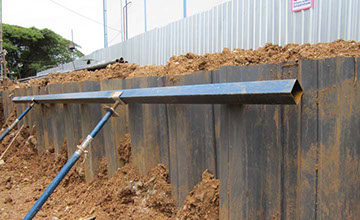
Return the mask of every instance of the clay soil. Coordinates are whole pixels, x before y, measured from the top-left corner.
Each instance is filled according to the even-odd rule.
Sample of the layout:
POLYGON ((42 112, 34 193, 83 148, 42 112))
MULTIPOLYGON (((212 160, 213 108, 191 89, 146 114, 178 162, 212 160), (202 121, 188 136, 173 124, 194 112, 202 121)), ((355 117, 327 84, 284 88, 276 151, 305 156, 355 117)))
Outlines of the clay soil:
MULTIPOLYGON (((211 219, 218 219, 219 207, 219 180, 215 179, 209 172, 205 171, 203 175, 203 179, 188 195, 183 207, 178 210, 171 195, 171 187, 168 172, 165 166, 160 164, 149 172, 146 176, 141 175, 138 170, 131 162, 131 151, 129 134, 118 147, 121 160, 125 163, 111 179, 107 176, 106 159, 102 159, 98 178, 89 184, 85 182, 83 165, 80 160, 61 183, 37 215, 35 219, 55 220, 59 219, 84 220, 95 216, 97 220, 128 219, 211 219)), ((0 219, 22 219, 67 160, 66 141, 60 153, 56 156, 53 147, 41 153, 36 152, 35 128, 31 129, 25 128, 17 138, 15 144, 5 156, 5 164, 0 167, 0 219)), ((1 154, 18 131, 14 130, 11 134, 6 137, 0 145, 1 154)), ((14 112, 4 126, 11 123, 15 118, 14 112)))

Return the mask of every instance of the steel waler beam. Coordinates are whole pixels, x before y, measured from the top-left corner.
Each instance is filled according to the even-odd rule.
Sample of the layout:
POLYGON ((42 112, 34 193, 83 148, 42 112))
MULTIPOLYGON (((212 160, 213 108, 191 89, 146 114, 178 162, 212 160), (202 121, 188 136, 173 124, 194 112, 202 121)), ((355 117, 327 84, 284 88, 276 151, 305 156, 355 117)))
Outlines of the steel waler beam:
POLYGON ((70 93, 42 95, 18 97, 14 97, 12 101, 16 103, 24 103, 31 102, 32 99, 39 103, 114 103, 113 96, 116 92, 121 92, 121 100, 127 104, 135 103, 152 104, 297 104, 301 98, 302 92, 302 88, 295 78, 290 80, 255 81, 247 82, 209 84, 163 87, 133 89, 74 93, 70 93))
POLYGON ((24 117, 33 107, 36 103, 33 99, 31 105, 27 107, 23 113, 6 129, 0 137, 0 141, 2 141, 6 135, 8 135, 11 130, 17 125, 19 121, 21 121, 24 117))

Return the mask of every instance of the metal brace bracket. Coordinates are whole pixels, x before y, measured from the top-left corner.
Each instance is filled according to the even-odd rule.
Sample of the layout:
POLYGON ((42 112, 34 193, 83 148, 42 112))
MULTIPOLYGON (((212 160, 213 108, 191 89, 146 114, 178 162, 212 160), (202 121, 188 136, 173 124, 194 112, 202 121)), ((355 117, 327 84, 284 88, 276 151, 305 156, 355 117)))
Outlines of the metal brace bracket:
POLYGON ((32 98, 32 102, 31 105, 32 107, 36 104, 40 104, 36 101, 35 102, 35 98, 32 98))
POLYGON ((112 116, 115 117, 119 117, 119 115, 115 110, 114 108, 113 110, 113 107, 105 105, 104 108, 106 111, 111 110, 113 114, 112 116))
POLYGON ((119 102, 119 104, 123 105, 127 105, 126 104, 123 100, 122 101, 120 97, 122 93, 122 91, 116 91, 118 92, 113 92, 111 95, 112 99, 115 101, 119 102))
MULTIPOLYGON (((119 104, 122 105, 124 105, 127 104, 123 102, 120 97, 122 93, 121 91, 118 91, 111 94, 112 99, 116 102, 116 106, 119 104)), ((104 109, 107 111, 111 110, 113 114, 113 117, 119 117, 119 114, 115 111, 114 107, 115 109, 116 107, 108 106, 104 106, 104 109)))

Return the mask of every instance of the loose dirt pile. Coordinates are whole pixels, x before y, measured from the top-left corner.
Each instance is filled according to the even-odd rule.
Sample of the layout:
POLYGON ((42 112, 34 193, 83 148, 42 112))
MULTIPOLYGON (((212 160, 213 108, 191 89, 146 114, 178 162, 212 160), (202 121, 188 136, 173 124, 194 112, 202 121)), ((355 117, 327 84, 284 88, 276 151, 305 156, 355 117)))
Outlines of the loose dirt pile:
MULTIPOLYGON (((131 162, 130 138, 127 134, 123 141, 118 147, 118 151, 125 165, 117 171, 116 175, 108 179, 105 159, 102 160, 98 178, 90 183, 85 183, 84 168, 81 158, 38 213, 36 219, 70 219, 75 220, 86 219, 96 216, 96 220, 129 219, 218 219, 219 185, 219 180, 214 179, 212 175, 206 172, 203 175, 203 179, 188 196, 183 209, 177 209, 171 195, 171 187, 168 172, 165 166, 160 164, 149 172, 147 176, 142 176, 131 162)), ((29 128, 25 128, 17 138, 14 145, 5 156, 5 164, 0 167, 0 219, 22 219, 62 167, 67 161, 66 141, 64 144, 59 155, 55 156, 55 151, 52 147, 39 155, 36 150, 35 127, 30 134, 29 128)), ((3 152, 17 132, 16 128, 3 141, 0 145, 0 153, 3 152)), ((6 123, 10 124, 16 117, 14 112, 12 119, 6 123)))
POLYGON ((283 47, 269 43, 263 47, 253 50, 236 49, 232 51, 226 48, 220 53, 208 53, 204 55, 197 55, 192 53, 188 53, 184 55, 176 56, 171 57, 167 64, 163 66, 150 65, 142 66, 135 64, 130 64, 126 63, 122 64, 118 63, 111 65, 104 69, 93 71, 82 70, 65 74, 55 73, 41 79, 36 79, 23 83, 8 87, 11 89, 22 87, 28 87, 35 86, 42 87, 49 84, 70 82, 77 81, 98 81, 106 79, 119 78, 130 78, 144 76, 163 76, 187 74, 199 71, 208 70, 216 70, 225 65, 237 65, 235 66, 275 63, 290 61, 296 61, 302 58, 313 59, 320 59, 338 56, 355 57, 360 57, 360 42, 337 40, 331 43, 307 44, 300 45, 298 44, 288 44, 283 47))
POLYGON ((219 218, 219 195, 220 181, 214 178, 214 175, 210 174, 206 169, 202 175, 202 181, 196 185, 186 198, 182 211, 178 213, 178 219, 215 219, 219 218))
POLYGON ((119 158, 123 164, 131 162, 131 149, 130 145, 131 141, 130 139, 130 135, 131 134, 127 133, 124 138, 122 142, 120 144, 117 149, 119 157, 119 158))

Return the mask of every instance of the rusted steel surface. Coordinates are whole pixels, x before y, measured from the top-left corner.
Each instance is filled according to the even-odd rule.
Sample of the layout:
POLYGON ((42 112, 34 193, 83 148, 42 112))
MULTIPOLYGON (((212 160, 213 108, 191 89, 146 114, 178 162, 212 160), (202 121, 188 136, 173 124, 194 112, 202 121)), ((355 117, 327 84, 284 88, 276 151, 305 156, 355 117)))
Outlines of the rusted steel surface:
POLYGON ((315 60, 301 60, 300 65, 295 69, 289 69, 289 72, 282 73, 284 75, 297 76, 303 85, 305 92, 301 101, 297 107, 291 108, 288 106, 284 106, 283 128, 284 146, 284 164, 283 185, 284 190, 283 197, 283 208, 282 215, 287 219, 315 219, 316 215, 316 169, 318 157, 317 156, 318 146, 317 141, 318 137, 317 126, 317 82, 318 78, 317 73, 317 68, 318 62, 315 60))
MULTIPOLYGON (((54 138, 53 133, 52 120, 54 119, 54 115, 53 114, 55 105, 53 104, 47 104, 43 106, 42 111, 43 109, 42 113, 44 129, 44 147, 45 149, 49 149, 54 147, 53 136, 54 138)), ((49 94, 49 87, 48 87, 43 88, 45 89, 41 88, 41 94, 49 94)))
POLYGON ((282 106, 281 125, 282 162, 281 189, 281 204, 282 208, 279 216, 283 219, 315 219, 316 193, 316 172, 317 148, 316 143, 317 135, 316 128, 317 124, 316 119, 317 115, 316 96, 317 74, 317 60, 302 60, 299 65, 284 65, 280 64, 281 70, 281 78, 297 78, 306 86, 306 92, 298 106, 282 106))
MULTIPOLYGON (((36 104, 27 115, 26 117, 27 117, 28 122, 27 122, 30 129, 30 132, 32 132, 33 126, 35 123, 34 117, 36 109, 37 108, 39 107, 36 104)), ((33 95, 33 88, 29 87, 30 88, 26 88, 26 95, 33 95)))
MULTIPOLYGON (((159 104, 151 105, 147 104, 143 105, 139 104, 128 104, 129 124, 129 129, 131 138, 132 156, 133 162, 143 174, 145 174, 158 164, 161 163, 168 165, 168 129, 166 107, 164 104, 159 104)), ((135 88, 152 87, 163 86, 164 82, 163 78, 153 77, 143 77, 139 78, 126 80, 126 88, 135 88)))
MULTIPOLYGON (((33 115, 31 110, 28 114, 28 117, 26 119, 26 123, 30 128, 30 130, 32 125, 33 125, 32 117, 33 115)), ((25 88, 25 94, 29 96, 32 95, 32 89, 30 86, 29 88, 25 88)), ((30 105, 26 105, 27 107, 30 105)), ((32 110, 34 110, 33 108, 32 110)))
MULTIPOLYGON (((170 174, 173 195, 178 205, 181 206, 187 194, 201 179, 202 172, 207 169, 212 173, 216 175, 216 146, 214 134, 213 117, 213 105, 194 105, 182 104, 180 105, 167 105, 167 111, 169 134, 170 164, 170 174)), ((200 84, 212 83, 211 72, 201 72, 191 75, 174 77, 167 85, 177 85, 200 84)))
MULTIPOLYGON (((85 176, 87 183, 95 179, 100 165, 100 161, 105 155, 104 144, 104 134, 102 129, 97 136, 91 144, 89 148, 85 163, 85 176)), ((79 117, 81 118, 81 124, 82 138, 86 138, 102 117, 102 106, 97 104, 81 104, 80 107, 80 113, 79 117)), ((91 91, 100 91, 100 83, 92 81, 87 81, 79 83, 80 92, 91 91)), ((106 134, 107 139, 111 134, 106 134)))
MULTIPOLYGON (((251 111, 245 107, 219 106, 215 112, 220 115, 215 124, 219 153, 219 169, 221 184, 220 200, 221 219, 271 218, 273 213, 283 219, 356 219, 360 214, 359 206, 360 200, 359 188, 360 180, 355 173, 359 172, 359 165, 358 161, 360 157, 358 149, 359 137, 358 132, 360 108, 357 104, 360 100, 357 78, 359 64, 354 62, 353 58, 334 58, 325 60, 302 60, 300 66, 294 65, 288 67, 274 68, 266 74, 272 77, 291 78, 299 78, 305 92, 299 106, 283 106, 274 112, 274 116, 261 119, 268 110, 268 106, 251 117, 251 112, 241 116, 242 111, 251 111), (268 128, 264 131, 256 130, 257 123, 266 128, 269 124, 268 120, 277 121, 275 128, 268 128), (275 146, 268 147, 275 136, 280 147, 275 146), (271 72, 279 72, 281 76, 274 76, 271 72), (255 125, 246 122, 250 118, 255 125), (262 184, 264 176, 267 184, 262 184), (277 185, 278 190, 270 187, 277 185), (271 169, 275 164, 276 170, 271 169), (273 162, 268 164, 264 160, 273 162), (254 141, 255 137, 261 140, 254 141), (259 119, 264 121, 256 123, 259 119), (273 155, 278 151, 278 156, 273 155)), ((240 77, 236 73, 237 80, 250 80, 257 75, 241 68, 240 77), (251 74, 250 78, 245 75, 251 74)), ((223 72, 218 78, 226 77, 233 67, 226 67, 230 69, 221 68, 223 72)), ((258 107, 248 106, 253 109, 258 107)))
POLYGON ((12 110, 11 102, 12 104, 11 99, 10 97, 9 99, 9 92, 7 91, 3 91, 2 94, 2 98, 4 113, 4 122, 6 121, 10 114, 13 109, 12 110))
POLYGON ((5 91, 3 91, 1 95, 1 98, 3 110, 3 121, 5 122, 8 116, 8 113, 7 113, 9 106, 7 102, 7 99, 5 97, 7 96, 7 92, 5 91))
MULTIPOLYGON (((65 127, 64 120, 65 116, 64 105, 62 104, 53 104, 49 110, 49 114, 51 114, 51 119, 50 119, 52 134, 52 141, 54 145, 56 155, 60 154, 61 147, 63 146, 65 137, 65 127)), ((62 84, 53 84, 48 86, 48 90, 49 94, 54 94, 63 93, 63 91, 62 84)))
MULTIPOLYGON (((24 117, 22 120, 23 120, 23 124, 27 126, 29 126, 29 119, 28 117, 24 117)), ((27 95, 27 88, 22 88, 21 90, 21 94, 23 95, 27 95)), ((26 105, 22 105, 22 112, 21 110, 20 115, 24 110, 25 112, 25 109, 30 105, 28 104, 24 104, 26 105)))
MULTIPOLYGON (((21 104, 16 106, 17 111, 16 113, 16 117, 19 117, 23 111, 24 109, 24 104, 21 104)), ((23 96, 23 92, 22 90, 24 89, 18 89, 14 91, 13 94, 15 96, 23 96)), ((20 120, 18 124, 17 125, 19 129, 24 123, 24 120, 21 121, 20 120)))
POLYGON ((360 179, 358 174, 360 171, 360 152, 359 148, 360 138, 359 128, 360 120, 360 96, 359 84, 357 80, 359 69, 359 62, 354 62, 354 58, 347 58, 339 57, 319 61, 318 70, 318 104, 319 108, 318 115, 319 126, 318 128, 319 136, 318 140, 319 148, 318 179, 317 191, 318 199, 317 214, 319 219, 359 219, 360 213, 360 179))
MULTIPOLYGON (((39 109, 39 114, 37 117, 36 123, 37 133, 36 135, 38 144, 38 149, 40 153, 50 147, 49 144, 49 140, 48 135, 49 131, 47 128, 47 117, 48 119, 47 113, 49 106, 50 105, 44 105, 42 104, 36 107, 39 109)), ((38 94, 42 95, 43 94, 49 94, 47 93, 47 89, 46 87, 44 88, 40 88, 40 91, 39 89, 38 94)))
MULTIPOLYGON (((39 152, 41 152, 41 150, 40 146, 41 146, 40 142, 42 133, 39 132, 43 132, 42 127, 43 127, 41 114, 42 110, 42 106, 40 105, 38 105, 34 106, 34 107, 30 113, 32 114, 33 122, 32 126, 36 125, 35 126, 36 131, 35 136, 37 140, 37 147, 39 152)), ((32 87, 32 94, 40 94, 40 89, 37 87, 32 87)))
MULTIPOLYGON (((245 105, 239 105, 237 106, 218 106, 215 116, 218 121, 216 124, 219 133, 217 136, 217 146, 219 150, 220 165, 220 179, 221 183, 220 190, 221 201, 220 210, 222 219, 266 219, 281 212, 281 183, 282 161, 281 128, 281 117, 282 111, 281 106, 272 106, 259 105, 255 106, 245 105)), ((214 79, 224 82, 266 80, 280 77, 277 75, 279 71, 277 64, 270 65, 239 67, 227 67, 221 68, 218 76, 214 75, 214 79)))
MULTIPOLYGON (((103 128, 104 135, 104 145, 105 153, 107 160, 108 175, 113 176, 119 168, 124 165, 124 161, 120 160, 119 155, 117 150, 119 146, 124 140, 125 136, 128 131, 127 122, 128 117, 127 114, 127 105, 119 105, 116 110, 120 117, 113 117, 107 122, 103 128)), ((100 82, 101 90, 125 89, 125 80, 121 79, 113 79, 111 80, 107 80, 100 82)), ((105 109, 103 109, 102 113, 105 114, 105 109)))
MULTIPOLYGON (((64 110, 64 123, 65 135, 67 142, 67 147, 69 156, 70 155, 75 152, 76 148, 77 145, 80 144, 80 140, 82 137, 81 116, 80 118, 80 104, 64 104, 63 108, 64 110)), ((79 85, 76 81, 72 83, 67 83, 62 85, 63 88, 62 88, 64 92, 80 92, 79 85)))
MULTIPOLYGON (((25 125, 28 126, 29 126, 29 117, 25 117, 21 120, 23 120, 25 125)), ((29 95, 27 93, 28 88, 23 88, 21 92, 22 94, 23 95, 27 95, 25 96, 29 95)), ((24 105, 22 106, 24 106, 24 110, 30 105, 28 104, 24 105)), ((21 113, 23 112, 22 110, 21 113)))
MULTIPOLYGON (((20 117, 19 116, 21 113, 23 109, 23 104, 16 106, 17 113, 16 111, 16 117, 20 117)), ((15 96, 20 95, 21 93, 20 89, 13 91, 12 95, 15 96)), ((17 126, 18 126, 19 129, 22 125, 24 123, 22 122, 24 121, 20 122, 19 122, 17 126)))
POLYGON ((2 97, 4 113, 4 123, 10 115, 13 110, 14 110, 14 106, 11 100, 11 97, 9 97, 11 93, 7 91, 3 91, 2 93, 2 97))
POLYGON ((2 92, 1 93, 1 102, 3 110, 3 121, 5 122, 7 118, 7 112, 8 104, 7 104, 5 96, 8 95, 5 93, 8 93, 4 91, 2 92))
POLYGON ((8 117, 8 108, 9 110, 8 97, 7 99, 8 95, 8 92, 4 91, 3 91, 1 96, 2 100, 2 104, 4 115, 4 123, 7 119, 8 117))

